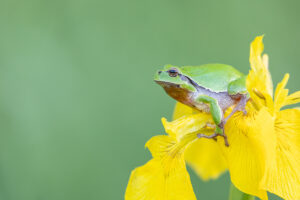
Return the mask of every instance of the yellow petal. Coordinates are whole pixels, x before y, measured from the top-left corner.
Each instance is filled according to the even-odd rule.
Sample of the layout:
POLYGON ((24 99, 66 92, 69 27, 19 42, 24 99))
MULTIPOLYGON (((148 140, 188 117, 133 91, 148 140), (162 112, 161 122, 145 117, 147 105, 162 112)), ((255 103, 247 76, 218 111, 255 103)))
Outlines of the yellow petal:
POLYGON ((273 89, 272 81, 268 68, 267 63, 268 65, 268 59, 267 55, 262 56, 263 48, 264 48, 262 40, 264 36, 260 36, 255 38, 255 40, 251 43, 250 52, 250 61, 251 69, 247 78, 247 79, 246 83, 248 92, 249 92, 252 99, 258 107, 259 109, 265 106, 269 107, 270 110, 273 111, 272 103, 273 89))
POLYGON ((262 34, 261 36, 257 36, 252 42, 250 46, 250 56, 249 60, 251 65, 251 69, 255 71, 257 71, 263 68, 265 68, 263 61, 261 57, 262 53, 264 49, 263 38, 264 37, 262 34))
POLYGON ((197 134, 191 126, 184 126, 190 122, 200 122, 200 127, 205 125, 202 118, 194 119, 192 115, 191 117, 184 117, 169 123, 163 117, 163 121, 165 128, 169 135, 153 136, 146 144, 146 145, 152 154, 153 159, 143 166, 136 168, 132 173, 125 194, 125 200, 141 200, 145 199, 150 200, 196 200, 185 163, 184 158, 184 153, 189 144, 197 140, 197 134))
POLYGON ((268 55, 266 54, 262 55, 264 48, 263 40, 263 36, 259 36, 255 38, 255 40, 251 43, 250 50, 250 59, 249 59, 251 67, 255 74, 262 73, 260 77, 262 78, 261 81, 261 91, 265 93, 267 93, 271 96, 273 96, 273 88, 272 79, 270 73, 268 69, 268 55))
POLYGON ((280 109, 280 108, 284 106, 288 95, 288 89, 285 89, 285 87, 287 83, 289 78, 289 74, 285 74, 285 75, 282 81, 278 84, 277 85, 275 93, 274 102, 275 106, 275 110, 277 113, 280 109))
POLYGON ((295 104, 300 102, 300 91, 298 91, 288 96, 286 100, 285 105, 290 105, 295 104))
POLYGON ((268 162, 274 158, 275 154, 275 145, 276 139, 274 133, 274 121, 272 117, 266 109, 262 108, 258 113, 252 109, 247 109, 248 113, 247 116, 240 112, 237 113, 231 117, 225 126, 225 132, 228 137, 229 147, 225 147, 223 139, 218 141, 224 153, 226 159, 228 163, 228 167, 232 182, 238 189, 248 194, 254 195, 264 200, 268 199, 266 190, 260 189, 259 184, 262 178, 268 162))
POLYGON ((282 107, 285 106, 295 104, 300 102, 300 91, 294 93, 290 95, 288 95, 289 90, 285 88, 289 78, 289 74, 285 74, 285 75, 282 81, 277 85, 275 93, 274 102, 274 108, 276 112, 279 112, 282 107))
POLYGON ((175 106, 175 108, 173 114, 173 120, 175 120, 181 117, 186 116, 188 115, 197 113, 198 112, 194 109, 190 107, 179 102, 177 102, 175 106))
POLYGON ((265 189, 285 199, 290 200, 294 200, 300 197, 300 131, 300 110, 296 109, 288 109, 278 113, 275 125, 275 131, 277 138, 276 157, 273 162, 270 163, 270 167, 268 168, 263 180, 262 181, 261 186, 265 189))
POLYGON ((208 124, 214 124, 214 123, 210 114, 206 113, 200 113, 200 112, 197 114, 187 115, 171 122, 167 122, 166 118, 162 118, 162 122, 164 126, 166 132, 170 135, 180 140, 180 138, 188 133, 198 132, 208 124))
MULTIPOLYGON (((190 145, 187 149, 185 153, 185 158, 187 162, 198 175, 204 180, 214 179, 219 177, 227 168, 227 164, 221 151, 218 145, 215 140, 202 138, 195 142, 190 145)), ((210 133, 213 134, 213 132, 210 133)))
POLYGON ((139 167, 132 171, 130 179, 127 188, 125 196, 125 200, 196 200, 192 187, 190 180, 189 175, 186 170, 183 159, 178 160, 174 160, 172 168, 168 174, 165 173, 162 165, 160 159, 153 159, 143 166, 139 167))
MULTIPOLYGON (((187 149, 185 153, 185 158, 187 162, 196 173, 204 180, 213 179, 217 178, 221 174, 227 169, 227 165, 222 154, 218 145, 214 140, 210 140, 202 138, 195 142, 190 145, 187 149)), ((192 108, 181 103, 177 103, 175 107, 173 115, 173 119, 177 119, 183 117, 187 117, 196 113, 200 113, 198 111, 192 108)), ((199 117, 198 121, 202 116, 202 123, 208 121, 209 123, 214 124, 210 116, 210 115, 202 113, 201 115, 194 115, 194 117, 199 117)), ((200 131, 204 124, 199 123, 199 122, 194 122, 190 125, 197 127, 195 128, 190 128, 190 130, 196 130, 200 131)), ((189 128, 189 126, 185 126, 186 132, 189 128)), ((206 134, 213 134, 212 131, 206 134)), ((168 125, 164 127, 169 127, 168 125)), ((201 133, 206 133, 202 131, 201 133)))

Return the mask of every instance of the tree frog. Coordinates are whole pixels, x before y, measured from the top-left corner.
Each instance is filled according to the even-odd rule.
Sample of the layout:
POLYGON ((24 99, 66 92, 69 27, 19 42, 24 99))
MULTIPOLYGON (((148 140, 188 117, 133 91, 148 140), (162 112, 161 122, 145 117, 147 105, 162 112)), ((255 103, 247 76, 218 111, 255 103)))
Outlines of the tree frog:
POLYGON ((245 106, 249 98, 249 94, 246 88, 246 76, 230 65, 220 64, 207 64, 199 66, 185 66, 179 67, 171 65, 166 65, 156 73, 154 79, 156 83, 163 87, 167 94, 179 102, 203 112, 211 113, 213 120, 216 125, 215 133, 211 135, 200 134, 196 135, 200 138, 203 137, 216 139, 217 136, 224 136, 225 146, 229 146, 227 137, 224 131, 224 126, 229 118, 237 111, 242 111, 246 114, 245 106), (234 106, 232 112, 224 119, 224 113, 230 106, 234 106))

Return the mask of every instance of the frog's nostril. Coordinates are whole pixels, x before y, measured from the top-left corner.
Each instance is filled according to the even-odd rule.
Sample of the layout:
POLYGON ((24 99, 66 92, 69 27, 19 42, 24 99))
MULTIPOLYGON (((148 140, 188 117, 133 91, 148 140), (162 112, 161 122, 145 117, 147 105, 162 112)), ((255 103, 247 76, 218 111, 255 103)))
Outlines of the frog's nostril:
POLYGON ((158 74, 161 74, 162 72, 163 71, 158 71, 158 74))

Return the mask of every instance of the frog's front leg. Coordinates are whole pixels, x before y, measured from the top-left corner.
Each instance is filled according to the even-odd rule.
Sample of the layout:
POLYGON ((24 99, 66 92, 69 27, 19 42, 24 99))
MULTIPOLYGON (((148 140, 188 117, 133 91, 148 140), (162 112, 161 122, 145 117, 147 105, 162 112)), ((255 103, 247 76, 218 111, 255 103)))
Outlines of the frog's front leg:
POLYGON ((225 145, 228 146, 229 146, 228 142, 227 137, 224 132, 223 113, 223 112, 220 106, 219 105, 217 100, 209 96, 203 95, 201 95, 196 98, 196 100, 197 102, 208 103, 210 108, 210 112, 212 116, 213 120, 217 126, 216 127, 215 133, 212 135, 208 136, 204 134, 198 134, 198 135, 199 138, 203 137, 208 138, 214 138, 218 136, 222 136, 224 137, 225 145))

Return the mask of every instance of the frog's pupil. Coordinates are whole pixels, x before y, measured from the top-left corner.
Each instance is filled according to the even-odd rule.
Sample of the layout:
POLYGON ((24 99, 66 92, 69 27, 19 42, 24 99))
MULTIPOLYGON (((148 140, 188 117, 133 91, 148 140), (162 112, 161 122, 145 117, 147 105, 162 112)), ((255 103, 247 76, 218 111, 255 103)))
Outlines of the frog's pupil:
POLYGON ((167 72, 169 72, 169 76, 174 77, 175 77, 179 74, 178 73, 175 69, 172 69, 167 72))

